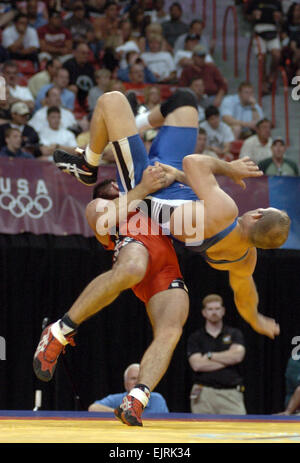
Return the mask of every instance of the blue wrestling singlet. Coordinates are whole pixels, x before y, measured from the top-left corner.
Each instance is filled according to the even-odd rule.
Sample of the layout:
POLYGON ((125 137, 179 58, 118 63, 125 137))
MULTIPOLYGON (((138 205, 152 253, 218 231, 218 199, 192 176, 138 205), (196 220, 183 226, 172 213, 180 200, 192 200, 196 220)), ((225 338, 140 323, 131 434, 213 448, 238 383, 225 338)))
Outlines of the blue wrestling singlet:
MULTIPOLYGON (((136 135, 111 143, 115 158, 118 172, 117 178, 120 191, 126 193, 137 185, 141 180, 144 171, 149 165, 153 165, 157 161, 175 167, 182 171, 182 161, 184 157, 195 152, 197 136, 197 128, 183 127, 163 126, 156 137, 153 142, 148 156, 146 149, 139 135, 136 135)), ((151 205, 151 218, 162 225, 164 229, 168 228, 168 223, 161 223, 162 210, 167 208, 170 210, 187 202, 200 200, 192 189, 188 186, 175 181, 172 185, 148 196, 147 200, 151 205)), ((177 242, 188 248, 192 251, 201 254, 208 263, 221 264, 237 262, 243 259, 247 255, 248 251, 239 259, 232 261, 225 260, 219 261, 215 261, 207 256, 206 251, 227 236, 237 226, 237 219, 230 226, 212 237, 205 239, 202 243, 189 245, 172 237, 177 242)))
POLYGON ((208 257, 206 251, 211 247, 219 242, 232 232, 237 225, 238 219, 236 219, 232 224, 225 229, 213 236, 209 238, 205 239, 199 244, 193 243, 189 245, 177 239, 171 235, 173 240, 180 244, 184 247, 186 247, 192 251, 200 254, 208 263, 217 264, 228 264, 238 262, 242 260, 248 255, 249 248, 244 255, 237 259, 232 261, 228 260, 215 260, 208 257))

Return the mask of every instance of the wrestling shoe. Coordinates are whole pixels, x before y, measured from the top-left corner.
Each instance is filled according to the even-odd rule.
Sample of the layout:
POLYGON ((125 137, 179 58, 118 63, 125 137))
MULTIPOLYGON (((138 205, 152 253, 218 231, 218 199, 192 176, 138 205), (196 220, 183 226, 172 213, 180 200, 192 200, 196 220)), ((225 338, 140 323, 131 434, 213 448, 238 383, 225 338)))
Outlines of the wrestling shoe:
POLYGON ((53 152, 53 158, 56 165, 60 170, 75 177, 79 181, 84 184, 90 186, 95 185, 97 181, 97 175, 98 167, 92 166, 87 162, 85 158, 85 154, 84 150, 75 150, 82 155, 79 156, 70 154, 62 150, 58 149, 53 152))
POLYGON ((114 410, 114 414, 120 421, 129 426, 143 426, 141 418, 142 413, 144 408, 141 402, 135 398, 129 395, 126 395, 123 400, 120 406, 114 410))
MULTIPOLYGON (((42 381, 47 382, 51 380, 53 376, 56 366, 59 355, 63 352, 64 353, 66 346, 57 340, 52 333, 51 328, 53 324, 49 324, 43 331, 41 335, 40 341, 34 355, 33 362, 33 369, 37 378, 42 381)), ((73 346, 75 346, 75 343, 73 337, 75 333, 72 335, 65 336, 66 341, 73 346)))

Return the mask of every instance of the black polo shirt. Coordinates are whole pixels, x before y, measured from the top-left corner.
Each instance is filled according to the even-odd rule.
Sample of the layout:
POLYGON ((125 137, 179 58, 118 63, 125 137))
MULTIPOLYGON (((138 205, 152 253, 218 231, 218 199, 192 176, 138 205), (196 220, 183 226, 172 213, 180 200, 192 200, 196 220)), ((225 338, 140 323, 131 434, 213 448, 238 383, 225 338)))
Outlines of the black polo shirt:
MULTIPOLYGON (((244 337, 240 330, 229 326, 223 325, 223 328, 219 335, 215 338, 208 333, 204 327, 193 333, 189 336, 187 344, 187 353, 188 359, 192 354, 199 353, 203 355, 209 352, 222 352, 228 350, 232 344, 239 344, 245 346, 244 337)), ((211 387, 220 388, 232 388, 243 384, 243 381, 240 370, 240 362, 239 364, 231 365, 219 370, 208 372, 194 372, 194 383, 200 384, 211 387)))

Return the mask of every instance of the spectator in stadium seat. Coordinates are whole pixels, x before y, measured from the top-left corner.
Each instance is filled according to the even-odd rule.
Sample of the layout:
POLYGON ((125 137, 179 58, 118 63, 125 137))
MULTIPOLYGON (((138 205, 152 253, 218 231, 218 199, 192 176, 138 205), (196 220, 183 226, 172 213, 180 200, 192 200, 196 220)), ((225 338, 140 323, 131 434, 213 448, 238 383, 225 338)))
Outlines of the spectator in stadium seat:
POLYGON ((119 13, 118 6, 117 2, 108 0, 104 8, 104 16, 94 19, 94 26, 97 33, 97 37, 102 39, 105 42, 110 36, 117 35, 119 27, 119 13))
POLYGON ((74 150, 77 146, 77 142, 74 134, 69 130, 65 128, 61 128, 61 109, 56 106, 52 106, 47 109, 47 115, 48 127, 43 127, 40 132, 40 139, 41 151, 43 155, 43 160, 53 160, 52 155, 55 149, 62 149, 74 155, 74 150))
POLYGON ((149 51, 149 38, 154 34, 160 35, 162 38, 162 51, 169 51, 173 56, 173 51, 172 47, 171 47, 163 36, 163 29, 161 24, 157 23, 151 23, 145 27, 145 37, 141 37, 140 42, 140 47, 142 51, 142 52, 149 51))
POLYGON ((89 62, 90 52, 89 47, 83 43, 78 43, 74 51, 74 57, 66 61, 63 66, 65 68, 69 71, 70 79, 70 84, 69 89, 73 91, 77 96, 78 101, 80 105, 84 107, 85 105, 89 90, 95 85, 94 76, 94 69, 93 65, 89 62))
POLYGON ((207 134, 206 130, 203 127, 199 127, 196 146, 195 151, 195 153, 203 154, 211 156, 218 159, 218 155, 213 151, 208 148, 207 143, 207 134))
POLYGON ((4 124, 10 122, 11 118, 11 115, 10 110, 11 106, 15 101, 15 100, 10 94, 9 89, 6 85, 5 92, 5 99, 0 99, 0 124, 4 124))
MULTIPOLYGON (((188 32, 185 33, 179 36, 176 41, 174 45, 174 54, 179 50, 183 50, 185 47, 185 41, 187 36, 189 35, 198 37, 197 45, 201 45, 207 50, 209 50, 209 46, 208 41, 204 35, 203 31, 204 27, 204 22, 200 19, 195 19, 190 23, 188 32)), ((211 53, 213 50, 212 48, 211 53)))
POLYGON ((1 7, 0 18, 0 27, 1 29, 5 28, 5 26, 12 22, 15 17, 18 13, 19 11, 13 7, 12 2, 8 2, 10 3, 2 3, 1 7))
POLYGON ((29 25, 35 29, 39 29, 38 28, 43 26, 48 23, 48 19, 45 14, 45 11, 40 9, 39 5, 44 2, 38 2, 38 0, 28 0, 25 7, 25 11, 28 17, 28 21, 29 25))
MULTIPOLYGON (((116 407, 121 403, 123 399, 133 387, 137 384, 140 367, 140 364, 132 364, 127 367, 124 373, 124 385, 125 391, 121 393, 113 394, 105 397, 100 400, 97 400, 89 406, 88 411, 91 412, 113 412, 116 407)), ((169 411, 165 400, 162 395, 156 392, 152 392, 149 402, 143 414, 146 415, 149 413, 168 413, 169 411)))
POLYGON ((214 106, 209 106, 205 111, 205 121, 200 124, 200 127, 204 128, 207 134, 207 139, 208 149, 213 151, 217 154, 219 158, 227 160, 232 160, 233 157, 230 152, 230 143, 235 139, 233 133, 231 129, 228 125, 221 121, 219 109, 214 106))
MULTIPOLYGON (((257 0, 251 0, 246 7, 246 14, 254 27, 254 32, 259 42, 261 52, 263 61, 263 93, 266 94, 270 92, 270 86, 273 81, 279 65, 281 56, 281 46, 278 27, 282 20, 282 6, 280 0, 264 0, 264 2, 257 0), (266 71, 266 56, 268 52, 271 54, 271 63, 269 72, 266 71)), ((254 43, 257 53, 259 52, 256 41, 254 43)))
MULTIPOLYGON (((137 38, 132 35, 132 25, 128 19, 120 20, 119 26, 120 30, 119 29, 119 34, 115 39, 115 47, 117 58, 119 61, 119 67, 121 70, 128 67, 127 57, 129 53, 135 53, 139 55, 141 51, 140 44, 142 38, 137 38)), ((143 38, 142 45, 143 47, 144 40, 143 38)))
POLYGON ((22 136, 20 130, 16 128, 8 128, 5 133, 5 145, 0 151, 0 157, 24 158, 33 159, 35 158, 32 154, 28 153, 21 149, 22 140, 22 136))
POLYGON ((39 137, 36 131, 32 127, 27 124, 30 117, 30 112, 29 108, 25 103, 21 102, 17 102, 12 105, 10 110, 11 114, 11 119, 6 123, 0 125, 0 147, 3 147, 5 144, 5 133, 8 128, 17 128, 20 130, 22 137, 22 142, 21 146, 24 151, 29 152, 36 157, 40 156, 39 141, 39 137))
POLYGON ((146 27, 150 24, 151 20, 150 16, 145 15, 145 13, 144 9, 142 5, 138 3, 137 3, 130 7, 128 14, 129 14, 129 19, 132 25, 132 33, 133 37, 138 38, 144 35, 146 27))
POLYGON ((226 82, 218 68, 212 63, 206 63, 205 61, 207 50, 200 45, 197 45, 193 50, 193 64, 184 68, 179 81, 180 86, 188 87, 193 78, 199 77, 203 79, 205 88, 205 92, 210 98, 210 102, 215 106, 220 106, 224 96, 227 92, 228 87, 226 82))
POLYGON ((69 78, 69 74, 68 70, 64 68, 60 68, 57 72, 57 75, 54 77, 52 82, 42 87, 39 91, 36 98, 35 105, 35 110, 40 109, 43 105, 46 94, 49 89, 55 86, 61 90, 61 101, 63 107, 72 111, 74 110, 75 102, 75 93, 68 89, 70 79, 69 78))
POLYGON ((163 31, 163 35, 171 47, 173 48, 178 37, 183 34, 188 32, 189 27, 186 23, 181 20, 182 16, 182 6, 177 2, 173 2, 169 9, 170 16, 170 20, 162 23, 163 31))
POLYGON ((39 37, 35 29, 28 25, 28 17, 21 13, 16 16, 14 20, 14 24, 5 28, 2 34, 2 43, 3 47, 8 49, 11 59, 20 60, 29 60, 34 62, 38 62, 37 55, 38 51, 40 47, 39 37))
POLYGON ((139 53, 135 52, 136 51, 132 51, 127 53, 126 58, 127 63, 127 67, 123 69, 119 69, 117 73, 117 77, 124 82, 128 82, 135 81, 135 76, 131 75, 131 69, 133 65, 138 64, 143 67, 143 83, 158 83, 156 78, 150 69, 146 66, 139 53))
POLYGON ((47 91, 45 101, 45 106, 35 112, 34 116, 29 120, 28 124, 35 129, 38 134, 42 131, 44 127, 48 127, 47 112, 48 108, 54 106, 59 107, 61 114, 61 128, 66 128, 78 126, 76 120, 72 112, 67 109, 63 108, 61 102, 61 90, 57 87, 52 87, 47 91))
POLYGON ((87 41, 89 41, 88 37, 90 33, 93 33, 93 26, 90 21, 86 17, 86 13, 84 5, 81 1, 76 1, 72 6, 73 13, 71 17, 66 20, 63 24, 65 28, 69 30, 72 36, 73 44, 75 44, 82 41, 82 38, 86 38, 87 41))
POLYGON ((258 164, 259 168, 263 171, 265 175, 272 176, 299 176, 299 169, 296 163, 291 160, 286 158, 286 149, 287 149, 285 141, 282 137, 278 136, 273 139, 271 150, 272 150, 272 157, 266 159, 262 161, 258 164))
POLYGON ((18 66, 16 62, 9 60, 4 63, 2 69, 2 74, 5 79, 8 88, 12 99, 11 103, 18 101, 22 101, 26 103, 29 107, 30 111, 32 111, 34 107, 34 99, 30 91, 27 87, 18 85, 19 76, 18 73, 18 66))
POLYGON ((205 89, 203 79, 197 77, 193 79, 192 80, 188 88, 193 92, 195 96, 197 101, 199 118, 199 122, 201 122, 206 119, 205 118, 205 109, 209 106, 211 105, 210 101, 206 94, 205 93, 205 89))
POLYGON ((141 54, 141 59, 145 62, 146 66, 150 69, 159 83, 173 83, 176 79, 176 72, 174 60, 171 54, 166 51, 162 51, 162 46, 163 40, 162 36, 156 34, 152 34, 149 38, 149 51, 141 54))
POLYGON ((49 12, 49 23, 45 25, 38 29, 38 31, 40 42, 40 54, 39 56, 40 60, 45 59, 50 59, 53 57, 59 57, 62 61, 72 54, 72 36, 69 30, 63 27, 61 14, 57 11, 54 10, 49 12))
MULTIPOLYGON (((185 45, 183 50, 179 50, 175 52, 174 59, 175 64, 177 73, 177 77, 180 78, 182 72, 185 67, 193 65, 193 49, 197 46, 199 37, 196 35, 186 35, 185 41, 185 45)), ((213 62, 212 57, 207 53, 205 57, 205 62, 213 62)))
POLYGON ((292 59, 295 67, 300 67, 300 4, 293 3, 291 10, 288 16, 287 26, 288 30, 289 38, 290 42, 289 46, 293 54, 292 59))
POLYGON ((249 157, 257 164, 267 158, 272 157, 272 152, 271 148, 272 144, 271 131, 271 122, 267 119, 263 117, 256 125, 256 134, 251 136, 244 141, 239 157, 241 158, 245 157, 249 157))
POLYGON ((108 91, 108 88, 111 76, 111 72, 107 69, 100 69, 95 72, 95 78, 97 85, 92 88, 91 89, 88 94, 88 101, 89 111, 93 111, 96 105, 98 98, 104 93, 108 91))
POLYGON ((96 18, 103 17, 104 13, 105 3, 106 5, 106 0, 86 0, 85 4, 87 11, 88 16, 93 20, 96 18))
POLYGON ((152 8, 151 10, 146 12, 145 14, 150 16, 151 20, 151 23, 157 23, 161 24, 170 20, 171 18, 170 14, 166 12, 164 8, 165 4, 164 0, 153 0, 152 3, 152 8))
POLYGON ((56 58, 47 61, 45 69, 39 72, 31 77, 28 82, 28 86, 34 98, 36 98, 40 89, 44 86, 51 83, 57 75, 58 70, 62 67, 62 63, 56 58))
POLYGON ((232 129, 236 139, 244 138, 243 133, 247 133, 247 136, 252 135, 256 132, 256 123, 263 118, 264 114, 262 108, 257 103, 254 94, 253 86, 247 82, 242 82, 238 89, 238 93, 233 95, 228 95, 224 98, 220 108, 221 115, 224 122, 228 124, 232 129))

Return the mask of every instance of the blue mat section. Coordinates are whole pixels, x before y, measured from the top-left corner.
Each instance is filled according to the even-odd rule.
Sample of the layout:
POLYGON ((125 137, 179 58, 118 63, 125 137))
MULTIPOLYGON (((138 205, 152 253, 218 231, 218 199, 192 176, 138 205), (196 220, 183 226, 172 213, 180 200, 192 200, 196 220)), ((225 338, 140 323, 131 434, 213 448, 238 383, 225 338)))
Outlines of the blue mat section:
POLYGON ((291 227, 289 237, 286 243, 281 247, 284 249, 300 249, 300 179, 296 177, 269 177, 269 190, 270 206, 286 211, 291 219, 291 227))
MULTIPOLYGON (((202 415, 187 413, 166 413, 164 414, 149 414, 142 419, 147 420, 151 420, 155 419, 160 420, 176 420, 221 421, 261 421, 265 422, 272 421, 293 421, 300 422, 300 415, 289 416, 275 415, 202 415)), ((108 419, 115 418, 113 413, 93 412, 52 411, 42 411, 12 410, 0 410, 0 419, 11 418, 9 419, 20 418, 30 419, 34 418, 39 419, 94 419, 108 419)))

